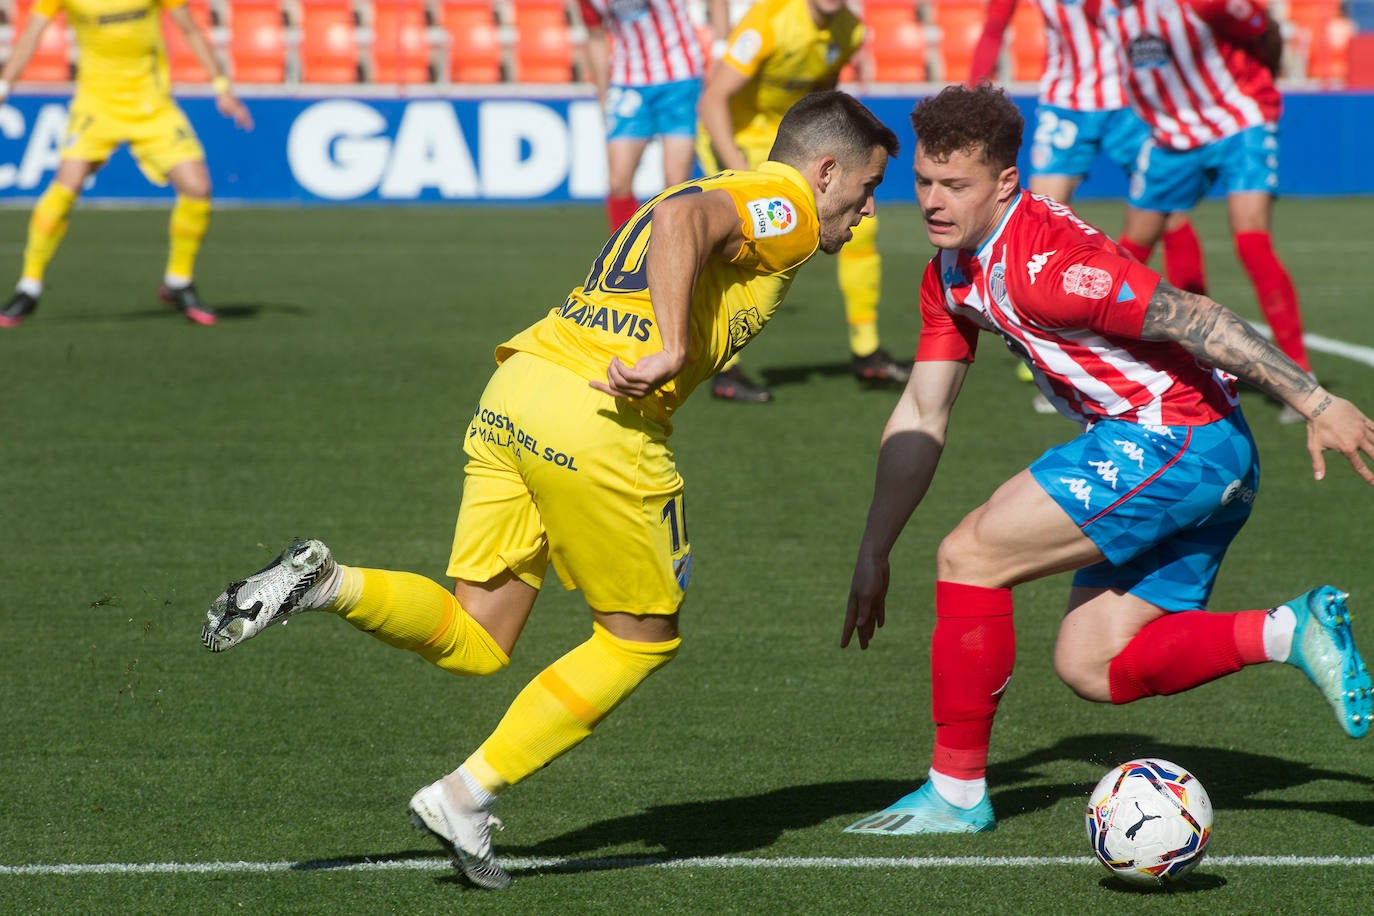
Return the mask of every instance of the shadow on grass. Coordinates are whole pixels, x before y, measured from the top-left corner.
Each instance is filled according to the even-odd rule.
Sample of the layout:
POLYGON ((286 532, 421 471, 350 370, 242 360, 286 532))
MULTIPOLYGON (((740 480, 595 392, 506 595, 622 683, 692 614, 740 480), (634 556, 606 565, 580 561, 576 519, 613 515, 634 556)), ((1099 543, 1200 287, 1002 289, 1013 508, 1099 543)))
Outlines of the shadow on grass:
MULTIPOLYGON (((68 309, 58 304, 50 309, 42 309, 41 314, 33 319, 53 324, 86 324, 108 322, 132 322, 156 320, 172 320, 180 317, 174 309, 166 305, 134 310, 68 309)), ((288 314, 301 316, 311 314, 311 308, 291 303, 220 303, 211 301, 211 305, 221 321, 234 321, 253 318, 264 313, 288 314)))
MULTIPOLYGON (((757 794, 650 807, 640 812, 599 821, 529 845, 498 844, 501 858, 547 858, 561 861, 540 863, 531 870, 538 872, 588 872, 653 866, 674 860, 736 855, 765 850, 775 845, 784 832, 811 828, 837 817, 858 817, 884 808, 916 786, 911 779, 837 781, 780 788, 757 794), (597 854, 603 851, 627 846, 660 850, 653 854, 597 854)), ((1163 757, 1186 767, 1203 782, 1216 809, 1306 811, 1338 816, 1365 827, 1374 826, 1374 778, 1328 769, 1264 754, 1165 742, 1141 734, 1111 733, 1075 736, 989 768, 993 804, 1001 823, 1069 801, 1084 802, 1097 777, 1089 782, 1045 782, 1036 770, 1060 761, 1081 761, 1105 769, 1126 760, 1146 756, 1163 757), (1261 799, 1257 795, 1294 788, 1315 781, 1335 781, 1359 788, 1353 799, 1334 801, 1261 799)), ((422 851, 297 863, 298 870, 315 870, 432 856, 437 852, 432 846, 422 851)), ((1215 889, 1226 883, 1218 876, 1199 873, 1163 892, 1186 893, 1215 889)), ((1139 892, 1138 888, 1108 877, 1102 887, 1111 890, 1139 892)))
POLYGON ((1369 791, 1374 785, 1373 777, 1319 768, 1304 762, 1244 751, 1173 743, 1139 734, 1096 734, 1067 738, 1056 744, 989 767, 989 784, 1005 787, 993 793, 993 804, 1001 820, 1050 807, 1067 797, 1085 798, 1095 783, 1035 784, 1035 768, 1057 761, 1076 760, 1099 766, 1103 773, 1115 764, 1139 757, 1159 757, 1181 765, 1193 773, 1206 788, 1215 810, 1256 810, 1307 811, 1338 816, 1364 827, 1374 826, 1374 799, 1369 791), (1328 801, 1263 799, 1254 796, 1292 788, 1316 781, 1335 781, 1362 787, 1357 799, 1328 801))
MULTIPOLYGON (((848 377, 852 375, 851 363, 847 360, 841 362, 784 366, 758 367, 757 372, 765 386, 775 388, 804 384, 814 379, 821 378, 848 377)), ((856 379, 855 383, 862 390, 899 391, 905 386, 901 384, 877 381, 863 381, 856 379)))

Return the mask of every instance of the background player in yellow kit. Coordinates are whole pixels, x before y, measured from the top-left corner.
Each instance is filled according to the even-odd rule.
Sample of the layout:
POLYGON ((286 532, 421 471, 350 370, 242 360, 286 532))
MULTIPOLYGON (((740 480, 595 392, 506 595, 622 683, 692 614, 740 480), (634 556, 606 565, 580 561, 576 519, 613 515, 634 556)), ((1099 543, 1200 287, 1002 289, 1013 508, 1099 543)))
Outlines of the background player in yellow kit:
MULTIPOLYGON (((766 159, 782 116, 796 101, 812 91, 834 88, 840 73, 862 45, 865 28, 843 0, 761 0, 746 11, 732 31, 723 57, 714 65, 698 104, 699 124, 697 150, 704 172, 753 168, 766 159)), ((905 383, 911 366, 897 361, 881 348, 876 317, 881 285, 881 259, 876 246, 877 219, 868 218, 854 231, 854 238, 839 255, 838 272, 848 326, 852 371, 859 379, 872 382, 905 383)), ((726 399, 758 402, 771 400, 771 392, 748 377, 734 362, 713 381, 713 395, 726 399)))
POLYGON ((251 115, 236 97, 205 36, 181 0, 38 0, 0 75, 0 105, 33 56, 44 30, 63 8, 74 30, 79 56, 78 75, 57 173, 33 210, 17 293, 0 310, 0 327, 16 326, 37 307, 46 270, 65 233, 69 216, 86 180, 125 142, 146 177, 156 185, 171 183, 177 195, 169 223, 170 249, 160 297, 198 324, 215 324, 215 312, 200 299, 192 283, 194 263, 209 223, 211 184, 202 147, 187 119, 171 96, 168 66, 159 13, 165 9, 212 80, 218 111, 246 130, 252 127, 251 115))
POLYGON ((674 410, 770 321, 800 267, 817 249, 836 254, 875 207, 873 195, 898 144, 894 134, 853 97, 834 91, 807 96, 783 117, 769 160, 753 172, 729 172, 671 187, 642 206, 606 243, 583 284, 539 321, 496 349, 498 365, 468 426, 463 495, 448 572, 456 581, 453 593, 422 575, 338 565, 320 540, 297 540, 268 568, 228 586, 208 612, 201 639, 213 651, 228 649, 300 610, 328 610, 393 646, 410 650, 453 674, 486 675, 506 666, 551 564, 565 586, 582 589, 593 616, 592 636, 539 674, 516 698, 490 737, 455 771, 418 791, 409 802, 413 819, 441 842, 468 879, 482 888, 503 888, 511 881, 492 853, 490 807, 497 795, 580 743, 598 723, 679 650, 678 613, 692 569, 681 479, 668 440, 674 410))

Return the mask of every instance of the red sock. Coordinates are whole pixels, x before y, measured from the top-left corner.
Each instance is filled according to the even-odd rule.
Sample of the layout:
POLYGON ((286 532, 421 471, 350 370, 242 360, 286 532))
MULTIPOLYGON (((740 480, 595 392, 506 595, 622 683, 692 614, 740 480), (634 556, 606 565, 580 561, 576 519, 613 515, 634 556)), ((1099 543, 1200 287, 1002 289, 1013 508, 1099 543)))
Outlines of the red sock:
POLYGON ((1015 660, 1015 636, 1012 618, 1012 596, 1009 588, 995 589, 936 581, 936 623, 931 645, 932 713, 935 724, 935 745, 932 768, 943 774, 964 780, 984 777, 993 718, 1001 696, 1010 680, 1015 660))
POLYGON ((1185 221, 1172 230, 1166 230, 1162 236, 1164 272, 1169 283, 1178 289, 1206 295, 1206 284, 1203 251, 1198 237, 1190 221, 1185 221))
POLYGON ((1236 232, 1234 239, 1239 258, 1250 277, 1262 312, 1272 331, 1275 345, 1309 373, 1311 368, 1303 340, 1302 320, 1296 292, 1289 274, 1273 250, 1272 239, 1268 232, 1236 232))
POLYGON ((1152 247, 1145 246, 1128 239, 1123 238, 1118 241, 1118 245, 1134 258, 1144 264, 1148 264, 1152 253, 1152 247))
POLYGON ((1165 614, 1144 627, 1109 664, 1109 683, 1112 704, 1124 704, 1146 697, 1179 693, 1237 671, 1244 666, 1267 661, 1263 641, 1263 631, 1267 610, 1255 610, 1232 613, 1213 613, 1199 610, 1165 614))
POLYGON ((638 207, 638 200, 632 195, 623 195, 621 196, 607 196, 606 205, 609 229, 612 234, 621 227, 634 213, 638 207))

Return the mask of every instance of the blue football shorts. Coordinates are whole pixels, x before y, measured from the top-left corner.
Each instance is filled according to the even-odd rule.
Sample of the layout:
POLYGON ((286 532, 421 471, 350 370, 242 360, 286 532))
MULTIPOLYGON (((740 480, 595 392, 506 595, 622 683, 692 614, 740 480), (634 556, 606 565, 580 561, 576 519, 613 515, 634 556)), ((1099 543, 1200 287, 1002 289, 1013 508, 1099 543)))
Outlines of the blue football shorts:
POLYGON ((694 78, 660 84, 633 87, 612 85, 608 88, 606 103, 606 127, 608 140, 646 140, 656 136, 677 136, 694 137, 697 129, 696 107, 702 84, 700 79, 694 78))
POLYGON ((1075 439, 1047 451, 1029 467, 1034 477, 1103 553, 1107 560, 1079 570, 1074 579, 1075 586, 1121 589, 1171 612, 1205 608, 1226 550, 1251 513, 1259 482, 1258 452, 1239 407, 1227 417, 1204 426, 1149 426, 1118 420, 1100 421, 1075 439))
POLYGON ((1082 177, 1089 174, 1099 154, 1104 153, 1127 174, 1133 170, 1142 145, 1149 137, 1149 126, 1128 108, 1100 111, 1079 111, 1052 105, 1040 104, 1035 111, 1036 125, 1030 149, 1031 175, 1060 175, 1082 177))
POLYGON ((1129 203, 1137 208, 1159 212, 1178 212, 1190 209, 1205 197, 1209 190, 1218 183, 1225 193, 1262 192, 1277 196, 1279 185, 1279 135, 1277 124, 1265 124, 1249 128, 1224 139, 1191 150, 1181 151, 1160 147, 1149 141, 1142 148, 1130 186, 1129 203))

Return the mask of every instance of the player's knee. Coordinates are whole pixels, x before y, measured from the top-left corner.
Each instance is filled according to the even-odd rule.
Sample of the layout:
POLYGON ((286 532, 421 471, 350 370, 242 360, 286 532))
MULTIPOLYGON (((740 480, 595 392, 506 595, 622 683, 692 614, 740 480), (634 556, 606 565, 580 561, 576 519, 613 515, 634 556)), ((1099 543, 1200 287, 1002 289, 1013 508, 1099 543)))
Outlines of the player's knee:
POLYGON ((990 570, 977 542, 976 534, 968 524, 961 524, 941 541, 936 553, 937 576, 941 581, 954 582, 991 587, 1001 587, 1002 583, 989 579, 990 570))
POLYGON ((1108 674, 1104 666, 1089 662, 1069 652, 1063 651, 1057 648, 1054 657, 1054 665, 1057 676, 1079 697, 1094 702, 1110 702, 1110 691, 1108 674))

